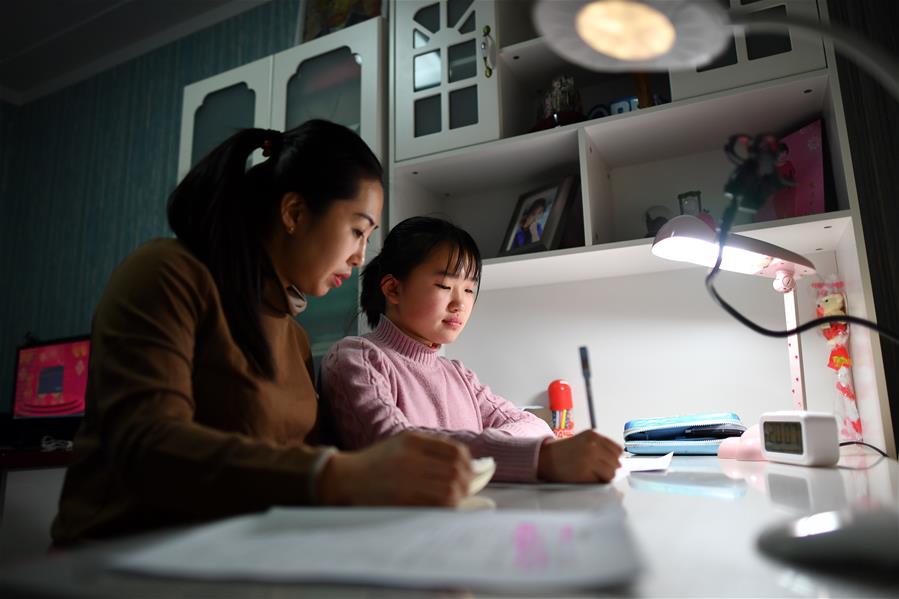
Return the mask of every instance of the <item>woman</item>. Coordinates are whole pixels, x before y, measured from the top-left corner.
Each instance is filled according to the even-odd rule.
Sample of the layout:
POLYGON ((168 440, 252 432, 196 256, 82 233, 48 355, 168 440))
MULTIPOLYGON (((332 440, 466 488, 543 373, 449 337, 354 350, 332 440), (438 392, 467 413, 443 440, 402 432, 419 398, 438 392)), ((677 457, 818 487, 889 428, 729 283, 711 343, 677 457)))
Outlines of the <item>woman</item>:
POLYGON ((460 445, 425 435, 409 435, 354 453, 313 446, 322 440, 322 419, 312 381, 311 355, 307 335, 292 317, 305 307, 305 295, 321 296, 342 283, 363 262, 366 242, 379 223, 383 202, 380 163, 360 138, 344 127, 323 121, 311 121, 287 133, 255 129, 241 131, 219 146, 188 173, 169 198, 168 217, 177 238, 150 241, 124 260, 114 272, 94 314, 86 415, 75 441, 76 458, 68 470, 52 535, 58 545, 264 509, 272 505, 333 504, 391 504, 452 505, 464 496, 472 476, 468 451, 460 445), (246 171, 248 156, 260 147, 268 159, 246 171))

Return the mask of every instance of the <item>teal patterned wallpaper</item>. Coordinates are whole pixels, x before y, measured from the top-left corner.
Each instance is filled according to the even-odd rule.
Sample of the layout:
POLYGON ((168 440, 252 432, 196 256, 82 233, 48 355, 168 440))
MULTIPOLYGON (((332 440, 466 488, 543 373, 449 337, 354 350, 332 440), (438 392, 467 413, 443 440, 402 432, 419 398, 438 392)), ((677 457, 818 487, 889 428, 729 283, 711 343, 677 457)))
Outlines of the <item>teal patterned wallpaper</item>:
POLYGON ((92 313, 113 268, 133 249, 151 238, 170 235, 165 216, 166 197, 175 185, 183 86, 287 48, 293 43, 298 1, 274 0, 155 50, 53 94, 16 108, 0 103, 0 290, 0 412, 10 412, 15 348, 28 331, 45 339, 88 333, 92 313))
MULTIPOLYGON (((0 101, 0 214, 5 214, 6 198, 6 191, 9 184, 9 179, 8 175, 10 158, 14 147, 15 132, 14 130, 17 107, 7 103, 0 101)), ((4 241, 5 235, 0 241, 0 249, 5 249, 4 241)))

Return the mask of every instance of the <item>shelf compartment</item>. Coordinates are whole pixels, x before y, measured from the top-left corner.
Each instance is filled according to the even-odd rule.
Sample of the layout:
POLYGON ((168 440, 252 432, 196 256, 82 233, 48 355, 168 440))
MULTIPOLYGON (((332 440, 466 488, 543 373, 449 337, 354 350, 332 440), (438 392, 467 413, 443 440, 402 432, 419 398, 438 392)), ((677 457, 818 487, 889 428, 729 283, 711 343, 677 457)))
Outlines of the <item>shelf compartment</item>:
MULTIPOLYGON (((530 132, 537 121, 537 111, 545 91, 550 87, 552 79, 560 75, 572 76, 581 99, 583 113, 586 118, 594 106, 601 104, 608 106, 611 102, 638 95, 633 73, 607 73, 590 70, 566 61, 550 49, 543 38, 534 38, 503 48, 499 55, 498 75, 500 79, 501 93, 502 137, 512 137, 530 132)), ((652 93, 657 94, 667 102, 670 98, 670 85, 667 73, 654 73, 647 76, 652 93)))
POLYGON ((821 114, 828 83, 827 71, 822 70, 732 90, 594 120, 584 125, 584 129, 610 169, 723 148, 729 137, 736 133, 754 134, 767 132, 782 133, 787 129, 803 124, 821 114))
MULTIPOLYGON (((723 149, 730 136, 736 133, 754 134, 769 132, 780 136, 822 116, 828 84, 827 73, 820 72, 807 76, 798 76, 758 85, 740 93, 721 93, 710 96, 613 116, 585 125, 581 137, 581 171, 584 178, 582 189, 588 200, 589 228, 593 245, 640 238, 647 234, 645 212, 650 206, 661 205, 673 216, 679 213, 677 195, 690 190, 701 190, 704 207, 718 220, 729 200, 723 195, 723 188, 734 167, 725 156, 723 149)), ((737 224, 748 224, 749 215, 740 214, 737 224)), ((831 165, 827 164, 824 169, 829 173, 831 165)), ((835 206, 837 198, 829 198, 835 206)))
POLYGON ((497 255, 520 195, 559 181, 566 175, 579 175, 578 130, 575 126, 545 132, 523 139, 500 140, 473 149, 448 151, 435 157, 427 157, 395 165, 391 181, 389 214, 391 226, 412 215, 431 215, 446 218, 469 231, 477 242, 483 255, 489 258, 497 255))
MULTIPOLYGON (((653 256, 651 252, 652 239, 640 239, 604 244, 595 246, 520 256, 494 258, 485 261, 480 291, 548 285, 603 278, 638 275, 689 268, 700 268, 686 263, 669 261, 653 256)), ((784 247, 800 254, 810 256, 813 262, 815 253, 837 251, 846 232, 851 228, 850 211, 835 212, 735 227, 734 232, 784 247)))

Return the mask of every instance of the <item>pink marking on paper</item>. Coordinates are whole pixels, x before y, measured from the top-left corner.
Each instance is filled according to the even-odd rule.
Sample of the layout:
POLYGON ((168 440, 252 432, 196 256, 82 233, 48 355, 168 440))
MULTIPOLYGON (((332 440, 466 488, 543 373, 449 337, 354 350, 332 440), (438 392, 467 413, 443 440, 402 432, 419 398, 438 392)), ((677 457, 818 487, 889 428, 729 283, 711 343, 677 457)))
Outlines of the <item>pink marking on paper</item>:
POLYGON ((522 522, 516 529, 514 535, 514 542, 516 551, 515 562, 520 568, 531 569, 545 569, 548 564, 548 559, 544 545, 536 527, 533 523, 527 522, 522 522))

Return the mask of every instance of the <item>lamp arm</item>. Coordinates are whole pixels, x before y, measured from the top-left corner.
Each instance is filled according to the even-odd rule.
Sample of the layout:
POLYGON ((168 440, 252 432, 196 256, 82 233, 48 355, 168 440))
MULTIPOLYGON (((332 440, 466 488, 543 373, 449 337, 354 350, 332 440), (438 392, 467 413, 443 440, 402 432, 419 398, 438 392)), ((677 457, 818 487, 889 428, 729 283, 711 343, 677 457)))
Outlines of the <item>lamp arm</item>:
POLYGON ((748 14, 729 13, 731 24, 735 26, 774 33, 782 33, 786 26, 815 38, 821 37, 831 40, 839 50, 875 79, 899 102, 899 64, 895 57, 846 28, 832 24, 826 25, 811 19, 792 16, 778 16, 776 21, 748 14))

